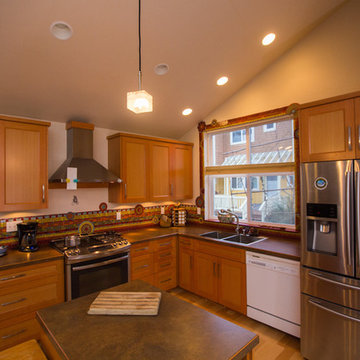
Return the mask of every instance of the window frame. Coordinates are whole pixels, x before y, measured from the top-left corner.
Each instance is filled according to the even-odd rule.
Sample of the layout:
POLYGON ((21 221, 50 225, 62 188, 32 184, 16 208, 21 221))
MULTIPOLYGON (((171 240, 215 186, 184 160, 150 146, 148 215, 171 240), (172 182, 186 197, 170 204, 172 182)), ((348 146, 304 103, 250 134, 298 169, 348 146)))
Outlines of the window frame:
MULTIPOLYGON (((293 149, 293 161, 280 163, 262 163, 258 164, 250 163, 242 165, 232 165, 220 166, 206 165, 207 157, 206 159, 208 141, 204 138, 204 175, 205 207, 205 220, 218 222, 217 218, 211 215, 214 211, 214 199, 211 199, 212 195, 210 189, 209 181, 215 177, 229 176, 230 178, 234 177, 247 176, 247 182, 251 180, 251 176, 293 176, 294 180, 293 188, 294 190, 294 198, 295 202, 294 207, 294 224, 268 223, 250 220, 251 216, 249 210, 251 201, 248 201, 247 219, 240 219, 240 222, 246 225, 258 227, 264 227, 279 228, 291 231, 297 230, 298 225, 297 212, 299 200, 297 193, 299 178, 299 174, 297 168, 296 160, 298 156, 297 151, 298 147, 295 144, 296 138, 292 133, 293 149)), ((263 125, 263 129, 268 123, 275 123, 274 129, 268 129, 273 132, 277 127, 277 123, 281 121, 292 121, 292 130, 295 131, 297 124, 296 117, 292 114, 283 114, 269 118, 265 120, 261 119, 255 119, 246 123, 226 127, 226 129, 210 129, 204 133, 206 137, 214 135, 214 133, 229 132, 230 134, 235 131, 253 128, 253 133, 255 133, 255 127, 263 125)), ((248 196, 253 191, 259 191, 259 180, 256 189, 251 189, 251 184, 246 188, 247 200, 252 199, 248 196)), ((247 141, 245 143, 249 151, 251 144, 247 141)), ((250 130, 246 132, 248 141, 250 136, 250 130)))

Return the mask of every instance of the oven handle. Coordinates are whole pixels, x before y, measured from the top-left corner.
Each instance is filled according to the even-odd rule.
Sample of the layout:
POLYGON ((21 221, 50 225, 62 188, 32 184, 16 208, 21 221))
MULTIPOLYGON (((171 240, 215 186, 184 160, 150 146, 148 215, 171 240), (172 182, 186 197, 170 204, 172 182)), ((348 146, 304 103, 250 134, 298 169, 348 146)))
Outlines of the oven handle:
POLYGON ((72 267, 72 271, 79 271, 88 269, 95 268, 118 262, 120 262, 128 259, 129 255, 122 257, 114 259, 107 260, 102 262, 81 266, 72 267))

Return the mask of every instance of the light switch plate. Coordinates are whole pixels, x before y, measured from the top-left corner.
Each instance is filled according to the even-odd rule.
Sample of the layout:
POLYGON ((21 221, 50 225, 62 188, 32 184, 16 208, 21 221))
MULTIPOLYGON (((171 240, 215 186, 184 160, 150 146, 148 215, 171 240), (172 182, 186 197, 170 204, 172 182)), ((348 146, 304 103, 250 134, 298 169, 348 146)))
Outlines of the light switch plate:
POLYGON ((165 214, 165 207, 163 206, 161 206, 161 214, 165 214))
POLYGON ((22 220, 18 220, 20 221, 12 221, 6 222, 6 232, 13 232, 17 231, 17 224, 22 222, 22 220))
POLYGON ((121 211, 117 211, 116 214, 116 220, 121 220, 121 211))

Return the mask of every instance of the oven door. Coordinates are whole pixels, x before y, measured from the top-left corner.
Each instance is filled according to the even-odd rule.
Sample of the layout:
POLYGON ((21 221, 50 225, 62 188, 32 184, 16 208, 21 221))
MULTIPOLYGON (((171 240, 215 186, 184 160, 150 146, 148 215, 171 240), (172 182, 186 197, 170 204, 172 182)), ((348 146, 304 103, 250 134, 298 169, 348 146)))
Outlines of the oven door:
POLYGON ((66 264, 66 295, 67 301, 98 291, 103 290, 129 281, 129 254, 127 252, 110 256, 91 260, 75 264, 66 264))

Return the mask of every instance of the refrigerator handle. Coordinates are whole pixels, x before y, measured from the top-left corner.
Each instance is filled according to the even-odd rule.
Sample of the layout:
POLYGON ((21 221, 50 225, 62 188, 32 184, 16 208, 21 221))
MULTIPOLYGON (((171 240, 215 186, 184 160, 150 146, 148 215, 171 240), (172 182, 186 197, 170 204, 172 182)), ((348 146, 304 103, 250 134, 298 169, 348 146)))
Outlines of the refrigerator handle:
MULTIPOLYGON (((360 211, 360 170, 359 163, 356 161, 354 162, 355 166, 355 215, 355 219, 359 219, 360 211)), ((359 226, 358 221, 356 221, 355 226, 355 239, 356 245, 355 243, 357 255, 356 258, 356 274, 357 276, 358 269, 360 258, 360 237, 359 226)))
POLYGON ((347 260, 347 264, 351 266, 353 264, 352 257, 352 253, 351 249, 352 249, 351 243, 352 239, 352 222, 353 210, 352 205, 351 182, 353 173, 347 169, 346 173, 345 173, 346 195, 345 207, 346 209, 346 234, 347 260))

